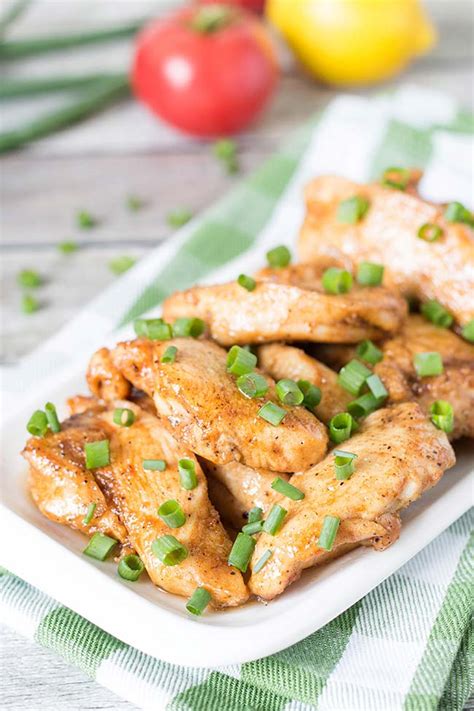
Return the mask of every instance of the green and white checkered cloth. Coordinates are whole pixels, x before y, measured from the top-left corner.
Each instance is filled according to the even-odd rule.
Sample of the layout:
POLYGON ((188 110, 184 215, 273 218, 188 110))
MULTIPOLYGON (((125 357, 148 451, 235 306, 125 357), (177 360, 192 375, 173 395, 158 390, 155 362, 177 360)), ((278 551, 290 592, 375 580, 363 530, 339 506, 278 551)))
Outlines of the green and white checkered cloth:
MULTIPOLYGON (((473 570, 472 511, 461 518, 395 574, 342 615, 306 639, 288 649, 261 660, 215 670, 178 667, 153 658, 119 641, 5 570, 0 576, 0 604, 7 623, 59 654, 123 698, 145 709, 181 711, 337 711, 462 710, 474 678, 472 617, 474 593, 473 570)), ((435 200, 458 199, 470 205, 473 193, 472 164, 474 126, 472 116, 459 110, 447 96, 408 85, 394 93, 371 99, 343 96, 301 130, 255 174, 237 186, 230 195, 123 276, 64 329, 4 378, 12 404, 37 381, 52 382, 66 366, 73 371, 74 361, 103 343, 105 333, 116 339, 116 329, 144 311, 155 308, 169 292, 206 278, 211 271, 238 273, 242 253, 263 253, 270 244, 292 244, 303 214, 301 194, 303 185, 311 176, 332 171, 362 181, 377 177, 388 165, 421 166, 427 170, 421 186, 424 195, 435 200)))

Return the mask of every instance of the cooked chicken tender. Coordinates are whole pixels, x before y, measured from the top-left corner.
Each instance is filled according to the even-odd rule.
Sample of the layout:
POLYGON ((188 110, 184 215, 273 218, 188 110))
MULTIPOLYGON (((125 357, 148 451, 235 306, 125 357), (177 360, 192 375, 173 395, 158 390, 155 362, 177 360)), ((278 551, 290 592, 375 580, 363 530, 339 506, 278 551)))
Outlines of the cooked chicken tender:
POLYGON ((355 284, 349 293, 333 295, 324 292, 321 284, 322 266, 296 265, 285 269, 265 270, 256 275, 257 284, 254 290, 248 291, 235 282, 213 286, 195 287, 183 292, 176 292, 165 301, 163 309, 165 319, 171 321, 180 317, 193 316, 202 318, 208 326, 212 338, 222 345, 261 343, 280 340, 295 341, 302 340, 318 342, 356 342, 366 338, 378 338, 397 331, 406 316, 406 303, 398 294, 383 287, 363 288, 355 284))
POLYGON ((263 399, 247 399, 237 388, 234 376, 228 373, 226 367, 227 354, 221 347, 209 341, 180 338, 164 342, 141 339, 121 343, 110 353, 114 366, 135 386, 153 398, 157 411, 171 431, 195 453, 217 464, 239 461, 248 466, 286 472, 307 468, 324 456, 328 441, 325 427, 310 413, 302 407, 287 408, 287 413, 279 426, 274 426, 257 414, 265 401, 278 402, 273 381, 268 377, 269 391, 263 399), (161 357, 170 344, 178 348, 174 363, 161 363, 161 357))
POLYGON ((357 434, 345 442, 341 448, 356 455, 355 470, 350 479, 341 482, 335 478, 334 455, 330 454, 322 462, 306 471, 292 477, 291 483, 304 492, 305 499, 295 502, 283 497, 280 503, 288 512, 281 529, 275 536, 264 533, 260 535, 252 560, 252 569, 266 550, 272 550, 272 556, 260 571, 251 575, 249 585, 252 592, 264 599, 272 599, 298 578, 303 569, 319 564, 336 555, 340 546, 343 551, 362 543, 384 548, 397 538, 399 526, 397 512, 420 497, 424 491, 436 484, 446 470, 455 463, 454 453, 445 434, 433 426, 416 403, 406 403, 379 410, 366 418, 357 434), (333 549, 329 553, 317 546, 325 516, 337 516, 341 521, 333 549))
POLYGON ((100 349, 94 354, 90 360, 86 377, 88 385, 93 395, 108 401, 116 399, 124 399, 128 397, 130 393, 130 384, 114 366, 111 360, 109 349, 104 347, 100 349))
POLYGON ((307 187, 305 193, 307 213, 299 238, 298 253, 302 261, 311 262, 331 258, 350 271, 362 260, 385 265, 384 285, 397 287, 405 296, 422 300, 437 299, 462 326, 474 318, 474 238, 472 230, 466 224, 446 222, 443 206, 430 204, 419 197, 414 190, 406 191, 385 187, 378 183, 361 185, 341 177, 323 175, 313 180, 307 187), (369 200, 369 208, 363 218, 354 224, 338 221, 337 212, 340 202, 357 195, 369 200), (433 224, 441 227, 442 233, 436 241, 426 241, 418 236, 419 229, 426 224, 433 224))

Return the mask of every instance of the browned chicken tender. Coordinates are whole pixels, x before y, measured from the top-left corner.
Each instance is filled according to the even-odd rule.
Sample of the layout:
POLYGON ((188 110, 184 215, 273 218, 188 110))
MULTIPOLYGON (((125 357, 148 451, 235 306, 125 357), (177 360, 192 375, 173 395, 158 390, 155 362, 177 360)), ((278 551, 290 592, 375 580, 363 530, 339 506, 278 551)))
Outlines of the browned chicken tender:
POLYGON ((341 177, 323 175, 313 180, 307 187, 305 193, 307 213, 299 238, 298 255, 303 262, 312 262, 330 258, 351 271, 360 261, 377 262, 385 266, 384 285, 397 287, 406 296, 421 300, 436 299, 449 311, 462 326, 474 318, 474 238, 472 230, 465 224, 446 222, 443 206, 430 204, 419 197, 414 190, 405 191, 384 187, 379 183, 361 185, 341 177), (369 202, 369 209, 363 218, 354 224, 338 221, 337 212, 340 202, 356 195, 366 198, 369 202), (426 224, 435 224, 441 228, 442 234, 436 241, 428 242, 418 236, 419 229, 426 224))
POLYGON ((141 339, 121 343, 110 353, 114 366, 135 386, 153 398, 157 411, 171 431, 195 453, 217 464, 239 461, 248 466, 286 472, 307 468, 324 456, 328 442, 326 429, 314 416, 302 407, 287 408, 287 413, 279 426, 274 426, 257 414, 267 400, 278 403, 273 381, 268 377, 269 390, 264 399, 248 399, 238 391, 234 378, 226 369, 227 354, 222 348, 209 341, 181 338, 163 342, 141 339), (161 363, 163 352, 171 345, 177 346, 177 355, 174 363, 161 363))
POLYGON ((344 443, 342 449, 357 455, 354 472, 349 480, 340 481, 335 478, 334 457, 331 453, 320 463, 307 471, 292 477, 291 483, 305 493, 305 499, 295 502, 285 498, 279 503, 289 511, 281 529, 275 536, 264 533, 260 535, 252 560, 252 569, 267 549, 272 550, 272 556, 260 571, 252 574, 249 583, 250 591, 264 599, 272 599, 298 578, 303 569, 319 564, 338 554, 363 543, 383 549, 397 538, 399 529, 398 512, 420 497, 425 491, 436 484, 446 470, 455 463, 454 453, 445 434, 433 426, 416 403, 405 403, 374 412, 363 422, 358 433, 344 443), (317 546, 325 516, 335 516, 341 520, 333 548, 329 553, 317 546))
POLYGON ((379 338, 398 330, 406 316, 407 309, 405 301, 395 292, 382 287, 365 288, 355 285, 349 293, 333 295, 325 293, 321 283, 321 277, 324 270, 321 266, 295 265, 286 269, 264 270, 256 275, 257 283, 255 290, 248 291, 240 286, 236 281, 223 285, 195 287, 183 292, 176 292, 165 301, 163 309, 165 319, 171 321, 180 317, 193 316, 202 318, 208 326, 211 337, 222 345, 261 343, 280 340, 326 342, 357 342, 365 338, 379 338))
POLYGON ((86 377, 88 385, 93 395, 108 401, 116 399, 124 399, 128 397, 130 392, 130 384, 113 364, 110 355, 110 350, 104 347, 95 352, 90 360, 86 377))

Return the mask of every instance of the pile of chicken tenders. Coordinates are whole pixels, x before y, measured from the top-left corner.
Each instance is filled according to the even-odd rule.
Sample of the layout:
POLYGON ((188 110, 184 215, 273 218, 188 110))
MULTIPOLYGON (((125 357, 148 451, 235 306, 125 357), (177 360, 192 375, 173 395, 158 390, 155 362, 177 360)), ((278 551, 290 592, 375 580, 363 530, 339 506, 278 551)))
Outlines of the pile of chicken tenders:
POLYGON ((377 183, 362 185, 334 175, 315 178, 305 189, 306 214, 297 245, 298 261, 284 245, 267 252, 268 265, 255 274, 239 274, 233 283, 196 287, 168 296, 161 317, 135 321, 136 338, 94 353, 86 375, 91 394, 69 398, 70 417, 60 423, 52 402, 33 414, 27 427, 31 435, 22 453, 29 465, 29 491, 45 517, 73 528, 90 537, 84 553, 100 561, 115 556, 120 577, 133 582, 146 574, 161 589, 187 598, 187 611, 198 616, 207 607, 239 606, 253 596, 267 601, 282 593, 308 567, 320 565, 363 544, 381 551, 396 541, 401 529, 400 512, 436 483, 455 464, 454 439, 474 436, 474 223, 472 214, 459 202, 436 206, 418 196, 419 171, 391 167, 377 183))

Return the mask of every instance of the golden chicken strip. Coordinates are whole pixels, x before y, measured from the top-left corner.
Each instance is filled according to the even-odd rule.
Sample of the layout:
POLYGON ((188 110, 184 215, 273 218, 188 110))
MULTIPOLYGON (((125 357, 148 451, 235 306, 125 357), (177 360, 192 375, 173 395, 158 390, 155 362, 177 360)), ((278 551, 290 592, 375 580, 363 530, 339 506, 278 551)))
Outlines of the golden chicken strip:
POLYGON ((307 213, 299 238, 298 253, 302 261, 309 262, 330 258, 351 271, 362 260, 385 265, 384 285, 397 287, 406 297, 414 297, 422 301, 437 299, 462 326, 474 318, 474 237, 471 229, 466 224, 447 222, 444 216, 444 207, 423 201, 415 192, 395 189, 377 184, 361 185, 341 177, 323 176, 315 179, 307 186, 305 193, 307 213), (341 202, 358 195, 369 202, 368 210, 362 218, 352 224, 338 220, 338 210, 341 202), (418 232, 426 224, 428 231, 435 229, 435 241, 428 241, 419 237, 418 232))
POLYGON ((176 292, 165 301, 163 308, 164 318, 169 321, 182 317, 192 316, 199 317, 206 322, 212 338, 222 345, 259 343, 282 340, 294 341, 302 340, 320 342, 356 342, 366 338, 379 338, 398 330, 406 315, 406 303, 397 293, 381 287, 361 287, 355 284, 349 293, 339 294, 325 293, 321 283, 323 269, 319 266, 295 265, 286 269, 264 270, 256 275, 257 284, 254 290, 249 291, 239 285, 237 281, 222 285, 195 287, 183 292, 176 292))
POLYGON ((258 350, 258 361, 261 368, 268 373, 276 380, 288 378, 296 381, 305 380, 318 387, 321 391, 321 402, 314 410, 315 415, 323 422, 328 424, 332 417, 341 412, 346 410, 347 404, 355 398, 341 387, 338 382, 337 373, 307 354, 302 349, 277 343, 260 346, 258 350))
POLYGON ((222 464, 233 461, 240 461, 248 466, 286 472, 306 468, 324 457, 328 441, 325 427, 310 413, 302 407, 288 408, 281 424, 275 426, 258 414, 265 402, 278 403, 273 381, 267 376, 269 390, 263 399, 248 399, 237 390, 235 378, 226 369, 227 353, 213 342, 188 338, 179 338, 163 342, 141 339, 121 343, 110 352, 113 364, 132 384, 153 398, 157 411, 171 431, 195 453, 215 463, 222 464), (161 359, 168 346, 177 347, 177 354, 174 363, 162 363, 161 359))
POLYGON ((306 495, 300 502, 282 498, 279 503, 288 511, 280 531, 274 536, 264 532, 260 535, 252 560, 252 571, 267 550, 272 554, 262 569, 252 573, 249 583, 250 591, 264 599, 272 599, 298 578, 304 568, 316 565, 356 545, 364 543, 382 549, 397 539, 400 524, 397 512, 419 498, 424 491, 435 485, 445 471, 455 463, 455 456, 445 434, 430 423, 416 403, 406 403, 379 410, 368 417, 362 424, 358 433, 344 443, 343 450, 357 455, 354 472, 348 480, 336 480, 333 454, 328 455, 324 461, 307 471, 292 477, 290 482, 306 495), (328 542, 328 552, 317 544, 327 515, 341 520, 334 543, 328 542))

